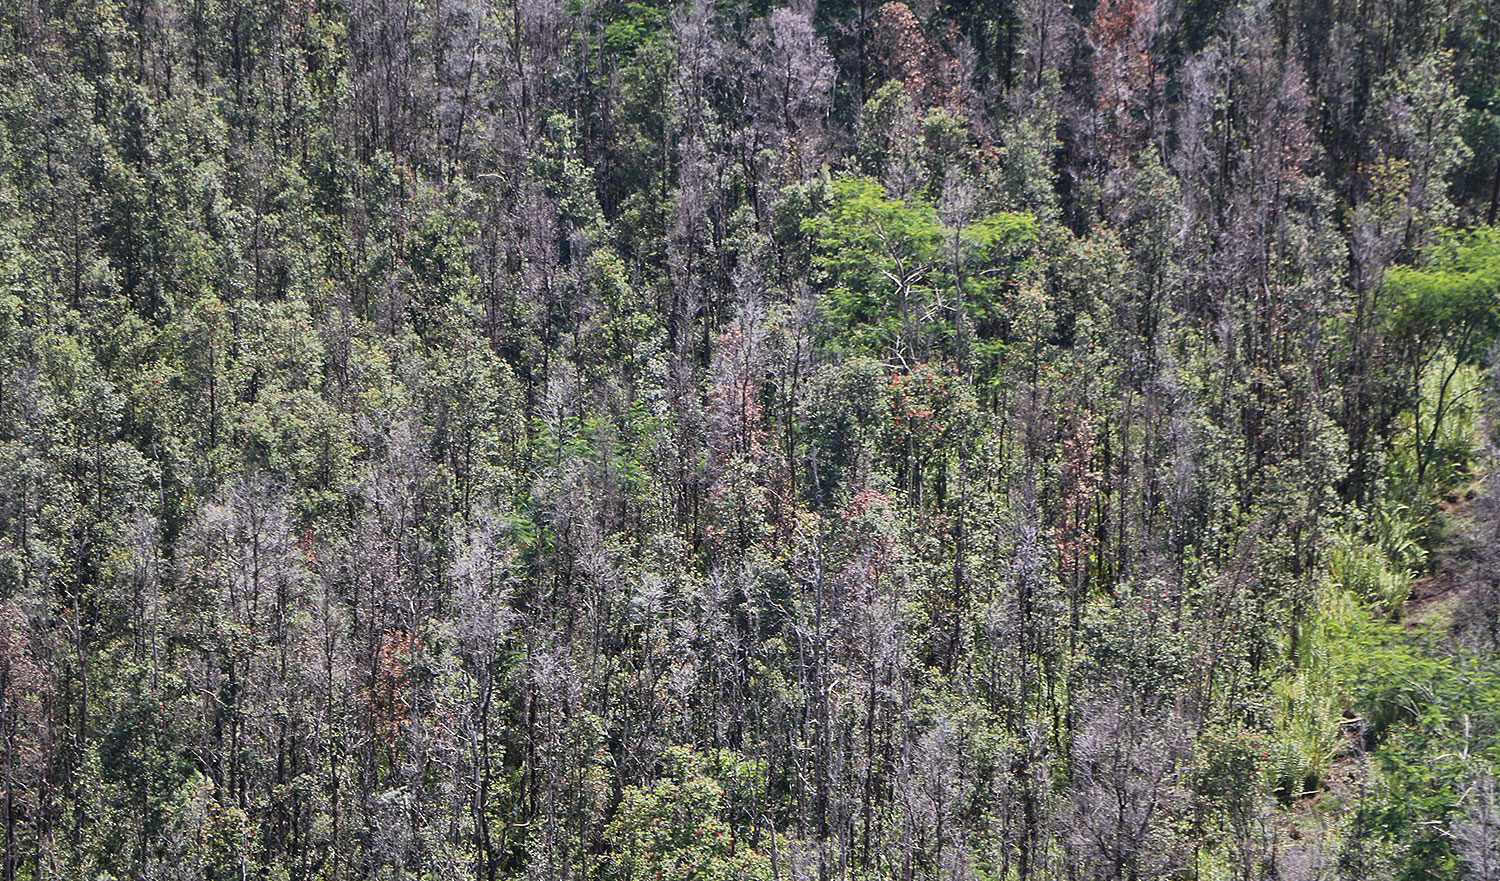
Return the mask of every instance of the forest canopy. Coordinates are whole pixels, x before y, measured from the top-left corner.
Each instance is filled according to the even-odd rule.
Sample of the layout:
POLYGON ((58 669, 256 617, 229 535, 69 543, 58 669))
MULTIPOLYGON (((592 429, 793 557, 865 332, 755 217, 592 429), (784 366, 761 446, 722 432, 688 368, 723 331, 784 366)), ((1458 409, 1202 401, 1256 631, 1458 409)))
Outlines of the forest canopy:
POLYGON ((521 881, 1323 881, 1500 880, 1500 217, 1500 7, 1495 0, 1329 3, 1316 0, 789 0, 8 0, 0 20, 0 881, 521 881))

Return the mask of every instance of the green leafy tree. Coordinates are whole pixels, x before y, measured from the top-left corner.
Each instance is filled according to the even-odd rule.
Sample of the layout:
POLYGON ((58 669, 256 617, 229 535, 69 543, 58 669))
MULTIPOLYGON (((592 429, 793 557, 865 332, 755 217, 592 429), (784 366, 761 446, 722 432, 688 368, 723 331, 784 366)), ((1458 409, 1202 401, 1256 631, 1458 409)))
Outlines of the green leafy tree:
POLYGON ((604 834, 613 851, 607 870, 610 877, 622 881, 644 881, 661 878, 682 881, 723 881, 771 878, 770 860, 724 820, 725 787, 709 773, 711 759, 676 747, 665 755, 666 777, 651 786, 625 788, 620 805, 604 834))
POLYGON ((1388 332, 1403 361, 1410 402, 1416 413, 1412 421, 1414 433, 1415 479, 1420 486, 1431 463, 1435 444, 1453 402, 1452 385, 1461 367, 1479 360, 1500 332, 1500 229, 1486 227, 1470 233, 1449 235, 1433 246, 1420 266, 1394 267, 1386 275, 1388 332), (1422 409, 1428 405, 1422 384, 1432 369, 1441 370, 1441 378, 1425 419, 1422 409))

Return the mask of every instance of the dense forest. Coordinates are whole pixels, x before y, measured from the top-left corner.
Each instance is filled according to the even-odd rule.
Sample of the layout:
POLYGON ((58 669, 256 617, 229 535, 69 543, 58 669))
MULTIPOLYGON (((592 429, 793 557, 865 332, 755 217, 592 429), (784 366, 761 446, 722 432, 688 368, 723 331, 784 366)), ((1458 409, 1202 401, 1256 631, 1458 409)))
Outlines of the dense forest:
POLYGON ((0 880, 1034 881, 1500 879, 1500 356, 1500 0, 907 0, 268 0, 0 0, 0 880))

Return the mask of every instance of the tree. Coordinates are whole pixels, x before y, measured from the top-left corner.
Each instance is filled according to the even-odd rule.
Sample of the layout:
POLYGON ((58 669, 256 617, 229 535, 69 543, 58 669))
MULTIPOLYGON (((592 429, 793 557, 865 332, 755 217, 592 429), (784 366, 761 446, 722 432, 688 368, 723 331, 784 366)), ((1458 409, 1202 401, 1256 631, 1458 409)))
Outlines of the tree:
POLYGON ((1490 228, 1467 235, 1450 236, 1433 246, 1423 267, 1395 267, 1385 275, 1390 299, 1387 314, 1388 332, 1395 341, 1405 366, 1410 400, 1416 414, 1412 421, 1414 433, 1415 477, 1419 485, 1430 466, 1435 442, 1452 402, 1449 392, 1459 367, 1478 359, 1500 329, 1500 235, 1490 228), (1423 380, 1434 366, 1442 372, 1427 428, 1422 424, 1423 380), (1447 358, 1447 365, 1437 365, 1440 358, 1447 358))
POLYGON ((711 763, 722 761, 722 757, 702 757, 679 747, 666 754, 666 778, 652 786, 626 789, 619 809, 605 833, 616 853, 607 871, 609 877, 627 881, 650 878, 702 879, 709 881, 770 878, 769 858, 749 847, 720 816, 724 808, 725 788, 707 773, 711 763))

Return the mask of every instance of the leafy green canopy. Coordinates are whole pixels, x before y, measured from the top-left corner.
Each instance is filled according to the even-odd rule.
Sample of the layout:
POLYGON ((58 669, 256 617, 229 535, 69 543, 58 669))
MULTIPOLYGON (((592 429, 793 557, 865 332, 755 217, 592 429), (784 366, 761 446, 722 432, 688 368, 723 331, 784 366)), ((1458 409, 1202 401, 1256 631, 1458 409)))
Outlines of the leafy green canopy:
POLYGON ((1389 327, 1395 338, 1415 348, 1419 357, 1430 358, 1440 349, 1463 361, 1476 361, 1500 330, 1500 228, 1486 227, 1466 233, 1448 235, 1432 248, 1423 265, 1394 267, 1387 273, 1386 286, 1392 296, 1389 327))
POLYGON ((965 222, 945 223, 935 206, 921 197, 894 198, 880 182, 868 177, 838 176, 828 184, 826 208, 803 222, 803 229, 813 237, 815 278, 823 288, 823 304, 831 346, 858 353, 930 356, 935 348, 951 348, 967 326, 974 328, 981 339, 1005 336, 1008 300, 1028 268, 1031 250, 1038 238, 1037 220, 1031 213, 999 211, 965 222))
POLYGON ((1393 351, 1403 363, 1405 385, 1410 405, 1410 431, 1399 434, 1410 441, 1411 466, 1402 477, 1408 503, 1429 494, 1424 482, 1430 477, 1429 467, 1449 416, 1459 396, 1454 386, 1462 367, 1479 362, 1500 332, 1500 232, 1493 228, 1480 228, 1467 233, 1449 233, 1430 249, 1422 266, 1395 267, 1387 274, 1386 287, 1390 297, 1387 316, 1393 351), (1424 383, 1436 383, 1435 395, 1424 394, 1424 383), (1432 397, 1431 407, 1424 407, 1424 397, 1432 397))
MULTIPOLYGON (((723 819, 727 792, 711 773, 707 758, 676 746, 665 755, 668 776, 649 787, 629 787, 623 793, 619 809, 604 833, 612 848, 609 877, 616 879, 679 879, 683 881, 748 881, 772 877, 768 858, 746 842, 737 839, 735 830, 723 819)), ((727 769, 729 779, 752 779, 764 769, 741 765, 725 754, 733 766, 727 769)))

